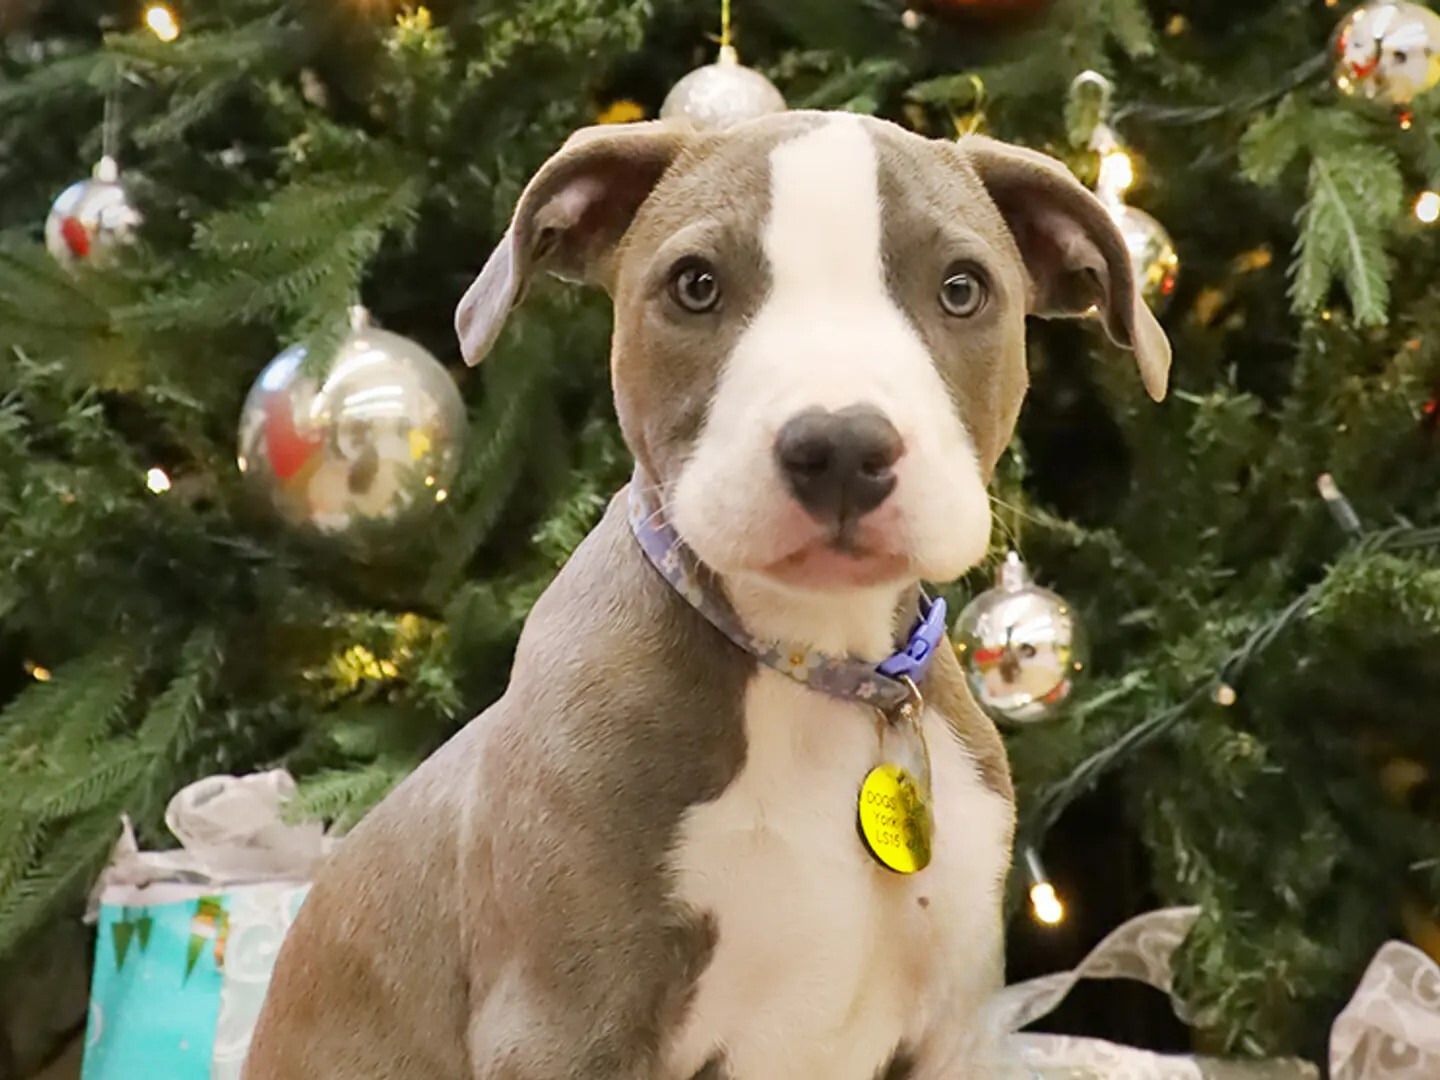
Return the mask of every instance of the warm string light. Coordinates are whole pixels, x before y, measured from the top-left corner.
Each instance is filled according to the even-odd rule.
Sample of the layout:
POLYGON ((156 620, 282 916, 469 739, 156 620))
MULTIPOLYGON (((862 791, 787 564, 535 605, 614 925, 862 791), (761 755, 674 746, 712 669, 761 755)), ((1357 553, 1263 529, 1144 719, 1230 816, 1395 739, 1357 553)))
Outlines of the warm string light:
POLYGON ((52 672, 47 667, 28 660, 24 662, 24 670, 37 682, 49 682, 52 677, 52 672))
POLYGON ((1440 193, 1433 190, 1425 190, 1418 195, 1413 206, 1413 212, 1416 219, 1423 224, 1433 224, 1440 219, 1440 193))
POLYGON ((162 2, 148 4, 144 11, 144 24, 161 41, 167 43, 175 41, 180 36, 180 27, 178 18, 173 8, 162 2))
POLYGON ((1089 148, 1099 155, 1099 169, 1095 187, 1100 198, 1110 204, 1122 204, 1125 194, 1134 186, 1136 179, 1135 161, 1123 144, 1109 122, 1113 85, 1108 78, 1092 70, 1086 70, 1072 82, 1072 94, 1087 93, 1097 97, 1098 121, 1089 137, 1089 148))
POLYGON ((1317 489, 1335 521, 1344 532, 1353 537, 1359 537, 1364 530, 1359 517, 1353 506, 1341 490, 1330 473, 1323 473, 1316 479, 1317 489))
POLYGON ((1066 908, 1052 882, 1048 878, 1035 848, 1027 847, 1024 852, 1024 860, 1031 882, 1029 890, 1029 897, 1032 913, 1037 922, 1050 927, 1056 926, 1063 922, 1066 916, 1066 908))
POLYGON ((1213 694, 1213 700, 1219 705, 1227 708, 1233 706, 1238 699, 1237 691, 1228 683, 1222 681, 1216 685, 1213 694))
POLYGON ((170 476, 161 468, 157 466, 149 469, 146 474, 146 487, 153 493, 158 495, 168 492, 172 486, 170 476))
POLYGON ((1130 155, 1122 147, 1116 146, 1104 152, 1101 158, 1097 187, 1105 194, 1115 198, 1122 196, 1133 186, 1135 179, 1134 163, 1130 155))

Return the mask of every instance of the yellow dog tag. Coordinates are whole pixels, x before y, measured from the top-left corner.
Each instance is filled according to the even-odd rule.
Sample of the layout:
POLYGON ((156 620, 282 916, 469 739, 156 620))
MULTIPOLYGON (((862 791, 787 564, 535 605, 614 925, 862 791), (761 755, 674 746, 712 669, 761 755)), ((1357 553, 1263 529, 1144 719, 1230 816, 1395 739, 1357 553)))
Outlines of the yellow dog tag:
POLYGON ((872 769, 861 786, 858 803, 859 827, 867 849, 886 868, 899 873, 908 874, 923 870, 931 861, 932 817, 928 795, 904 767, 892 763, 883 763, 872 769))

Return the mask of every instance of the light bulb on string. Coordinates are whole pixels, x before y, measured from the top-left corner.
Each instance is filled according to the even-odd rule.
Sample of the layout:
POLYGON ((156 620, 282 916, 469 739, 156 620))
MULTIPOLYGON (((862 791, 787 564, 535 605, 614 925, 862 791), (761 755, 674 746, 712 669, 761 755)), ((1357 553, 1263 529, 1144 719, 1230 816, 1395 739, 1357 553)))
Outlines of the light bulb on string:
POLYGON ((1433 224, 1440 219, 1440 192, 1432 190, 1425 190, 1420 193, 1415 200, 1413 207, 1413 212, 1416 219, 1423 224, 1433 224))
POLYGON ((1118 199, 1133 187, 1135 180, 1134 163, 1129 153, 1117 144, 1103 153, 1101 158, 1097 188, 1102 196, 1118 199))
POLYGON ((180 36, 180 27, 178 18, 173 8, 162 2, 148 4, 144 11, 144 24, 161 41, 167 43, 175 41, 180 36))
POLYGON ((1179 258, 1173 240, 1160 222, 1147 212, 1127 204, 1124 197, 1136 182, 1136 161, 1109 123, 1113 83, 1098 71, 1086 70, 1073 80, 1071 88, 1072 104, 1092 100, 1094 121, 1088 140, 1088 148, 1100 157, 1095 192, 1114 222, 1126 245, 1132 269, 1146 303, 1156 311, 1161 311, 1175 290, 1179 271, 1179 258))
POLYGON ((1024 854, 1024 861, 1031 883, 1028 894, 1033 915, 1037 922, 1049 927, 1057 926, 1066 918, 1066 908, 1053 884, 1048 878, 1036 850, 1032 847, 1026 847, 1024 854))
POLYGON ((49 668, 35 662, 27 660, 24 664, 25 671, 37 682, 49 682, 52 677, 52 673, 49 668))
POLYGON ((167 493, 172 487, 171 479, 164 469, 157 466, 149 469, 146 474, 146 485, 149 491, 157 495, 167 493))
POLYGON ((1333 475, 1327 472, 1319 475, 1316 482, 1317 489, 1336 523, 1345 533, 1353 537, 1359 537, 1364 531, 1363 525, 1355 509, 1334 479, 1333 475))

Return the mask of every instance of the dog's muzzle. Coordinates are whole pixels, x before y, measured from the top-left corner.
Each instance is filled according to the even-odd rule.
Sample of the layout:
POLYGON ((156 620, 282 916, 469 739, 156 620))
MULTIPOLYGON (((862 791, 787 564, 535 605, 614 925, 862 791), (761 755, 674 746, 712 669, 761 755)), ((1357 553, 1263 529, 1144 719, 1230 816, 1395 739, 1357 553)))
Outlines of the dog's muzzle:
POLYGON ((832 413, 815 407, 797 414, 784 424, 775 441, 774 456, 790 493, 812 518, 824 525, 843 528, 881 505, 896 488, 897 479, 893 468, 905 449, 901 437, 892 422, 873 405, 854 405, 832 413))

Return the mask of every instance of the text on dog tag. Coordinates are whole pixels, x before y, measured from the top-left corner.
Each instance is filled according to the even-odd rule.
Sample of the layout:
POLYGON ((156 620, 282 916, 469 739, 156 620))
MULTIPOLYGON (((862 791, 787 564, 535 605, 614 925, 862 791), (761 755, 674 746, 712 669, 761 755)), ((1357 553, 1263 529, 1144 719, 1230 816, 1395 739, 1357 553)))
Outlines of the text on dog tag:
POLYGON ((905 768, 893 763, 881 763, 868 773, 860 789, 858 803, 859 829, 867 849, 885 867, 895 872, 907 874, 923 870, 931 860, 932 818, 928 795, 905 768))

